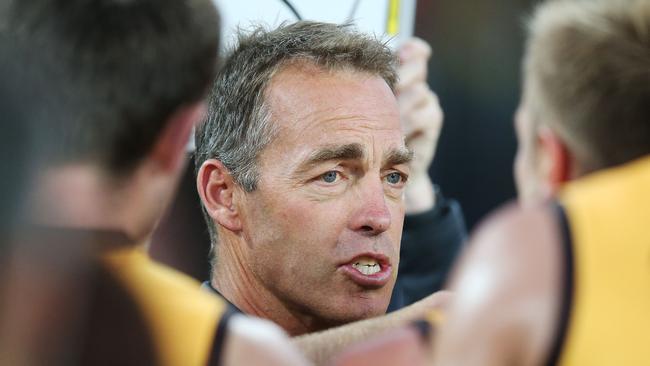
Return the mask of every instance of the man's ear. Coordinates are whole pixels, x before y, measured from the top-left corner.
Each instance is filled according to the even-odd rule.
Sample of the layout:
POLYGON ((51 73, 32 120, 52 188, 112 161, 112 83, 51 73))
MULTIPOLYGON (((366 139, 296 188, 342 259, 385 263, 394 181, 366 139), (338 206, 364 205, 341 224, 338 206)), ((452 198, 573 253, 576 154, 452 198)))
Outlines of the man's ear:
POLYGON ((204 118, 206 110, 205 102, 199 102, 188 106, 181 107, 169 117, 166 125, 160 134, 152 149, 150 156, 156 161, 158 166, 167 171, 175 171, 184 165, 186 148, 193 127, 204 118))
POLYGON ((557 195, 560 189, 565 183, 571 179, 572 163, 571 157, 568 149, 565 143, 556 133, 546 126, 540 126, 537 132, 537 136, 539 163, 538 167, 543 178, 550 192, 547 192, 553 197, 557 195))
POLYGON ((205 209, 213 220, 218 224, 231 231, 238 231, 242 229, 242 222, 237 208, 235 204, 235 191, 237 187, 229 171, 220 160, 213 159, 207 159, 201 166, 197 175, 197 189, 202 202, 205 209))

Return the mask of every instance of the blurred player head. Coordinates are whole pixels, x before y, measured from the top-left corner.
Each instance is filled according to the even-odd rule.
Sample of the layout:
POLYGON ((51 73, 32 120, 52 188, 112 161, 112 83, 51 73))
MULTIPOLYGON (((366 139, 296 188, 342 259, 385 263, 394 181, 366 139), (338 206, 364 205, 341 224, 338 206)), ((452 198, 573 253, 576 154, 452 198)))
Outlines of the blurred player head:
POLYGON ((561 185, 566 181, 600 169, 616 166, 644 155, 650 152, 650 125, 647 121, 648 105, 647 95, 650 87, 650 73, 647 43, 648 33, 643 31, 648 13, 648 2, 641 0, 614 0, 605 4, 600 1, 563 1, 549 2, 542 7, 530 24, 526 56, 524 62, 524 91, 516 122, 519 145, 515 170, 520 197, 524 203, 547 199, 556 193, 561 185), (609 7, 605 15, 598 8, 609 7))
MULTIPOLYGON (((47 78, 52 85, 54 104, 66 107, 64 115, 43 115, 38 132, 52 142, 41 158, 47 162, 39 173, 41 183, 34 209, 36 216, 55 221, 65 221, 72 208, 65 205, 72 200, 60 200, 59 190, 74 191, 76 183, 100 182, 106 188, 122 192, 121 196, 104 197, 101 209, 96 203, 83 202, 83 196, 90 192, 79 192, 75 210, 103 209, 107 214, 117 206, 128 207, 130 214, 112 225, 126 225, 131 236, 138 239, 150 231, 169 199, 184 162, 183 150, 193 125, 202 117, 204 95, 216 69, 216 54, 219 40, 218 17, 210 0, 164 1, 62 0, 58 1, 11 1, 5 31, 20 42, 42 50, 39 57, 53 65, 47 78), (134 188, 132 196, 124 197, 125 187, 134 188)), ((87 215, 89 223, 96 219, 87 215)))

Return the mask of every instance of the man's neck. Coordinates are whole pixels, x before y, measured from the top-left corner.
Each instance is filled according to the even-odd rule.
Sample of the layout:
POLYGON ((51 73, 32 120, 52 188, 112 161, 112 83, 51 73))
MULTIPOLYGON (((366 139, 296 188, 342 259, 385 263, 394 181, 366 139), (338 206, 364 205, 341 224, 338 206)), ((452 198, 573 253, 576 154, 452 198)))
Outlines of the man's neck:
POLYGON ((315 317, 288 306, 279 299, 261 283, 244 263, 233 248, 246 245, 230 238, 220 237, 218 263, 214 268, 212 273, 211 284, 219 293, 240 310, 246 314, 273 321, 281 327, 292 337, 326 329, 331 326, 318 321, 315 317))
POLYGON ((88 229, 100 229, 121 231, 134 240, 143 241, 142 232, 138 227, 138 222, 124 203, 123 192, 119 189, 97 168, 87 165, 69 165, 48 170, 44 175, 40 177, 31 204, 31 217, 37 224, 49 226, 88 229))

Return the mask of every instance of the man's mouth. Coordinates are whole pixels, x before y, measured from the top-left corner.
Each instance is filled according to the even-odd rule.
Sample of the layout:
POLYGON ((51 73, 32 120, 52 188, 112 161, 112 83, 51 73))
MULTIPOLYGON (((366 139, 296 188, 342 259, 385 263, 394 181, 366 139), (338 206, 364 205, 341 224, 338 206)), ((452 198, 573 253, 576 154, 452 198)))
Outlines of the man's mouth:
POLYGON ((356 262, 352 263, 352 268, 356 269, 359 272, 365 275, 372 275, 377 273, 381 271, 381 267, 379 263, 375 259, 369 258, 359 258, 356 262))
POLYGON ((378 288, 382 287, 388 283, 392 276, 392 267, 389 258, 379 254, 363 254, 340 266, 340 270, 353 282, 360 286, 367 288, 378 288))

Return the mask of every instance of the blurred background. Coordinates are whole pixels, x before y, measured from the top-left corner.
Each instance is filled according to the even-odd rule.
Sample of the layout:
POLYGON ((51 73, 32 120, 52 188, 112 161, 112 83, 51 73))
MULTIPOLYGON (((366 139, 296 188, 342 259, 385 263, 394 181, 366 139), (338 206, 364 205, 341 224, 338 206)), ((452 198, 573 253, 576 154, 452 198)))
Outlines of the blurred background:
POLYGON ((523 53, 524 31, 524 21, 538 1, 528 0, 493 0, 471 1, 445 0, 420 0, 417 7, 415 27, 415 35, 422 38, 431 44, 434 50, 429 69, 429 84, 439 96, 445 119, 436 157, 430 172, 445 194, 460 201, 470 229, 491 210, 516 196, 512 167, 516 146, 513 118, 519 99, 520 83, 520 61, 523 53))
MULTIPOLYGON (((445 114, 445 120, 436 155, 430 173, 445 195, 460 202, 470 231, 488 212, 516 196, 512 168, 516 145, 513 123, 513 116, 518 103, 520 87, 520 62, 523 51, 524 21, 538 1, 530 0, 417 0, 413 30, 415 35, 430 43, 434 51, 429 67, 429 84, 438 95, 445 114)), ((201 212, 193 174, 194 166, 190 164, 179 190, 178 198, 171 208, 155 236, 151 250, 153 257, 177 268, 200 280, 206 280, 209 276, 208 252, 209 240, 201 212)), ((293 0, 296 7, 309 0, 293 0)), ((375 2, 382 7, 378 0, 364 0, 370 3, 375 2)), ((254 0, 264 4, 270 0, 254 0)))

